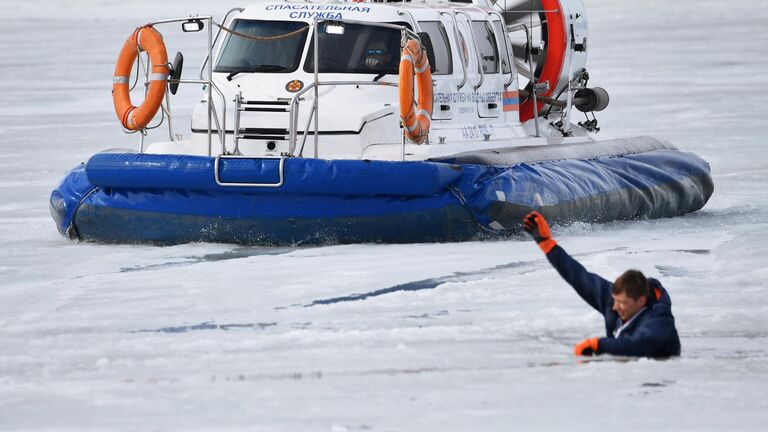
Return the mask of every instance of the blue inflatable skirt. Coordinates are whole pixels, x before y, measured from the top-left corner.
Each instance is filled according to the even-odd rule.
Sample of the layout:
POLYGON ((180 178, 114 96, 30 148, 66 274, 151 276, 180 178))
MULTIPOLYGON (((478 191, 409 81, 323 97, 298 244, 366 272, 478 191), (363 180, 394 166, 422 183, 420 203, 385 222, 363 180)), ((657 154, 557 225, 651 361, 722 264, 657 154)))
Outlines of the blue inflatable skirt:
POLYGON ((50 197, 51 211, 60 232, 72 238, 99 242, 172 244, 198 241, 264 245, 383 242, 398 243, 462 241, 519 232, 523 216, 533 208, 557 222, 671 217, 702 209, 714 190, 708 164, 699 157, 646 137, 643 145, 610 142, 494 152, 453 157, 438 161, 406 162, 288 158, 211 157, 123 153, 100 153, 68 173, 50 197), (573 157, 555 159, 571 152, 573 157))

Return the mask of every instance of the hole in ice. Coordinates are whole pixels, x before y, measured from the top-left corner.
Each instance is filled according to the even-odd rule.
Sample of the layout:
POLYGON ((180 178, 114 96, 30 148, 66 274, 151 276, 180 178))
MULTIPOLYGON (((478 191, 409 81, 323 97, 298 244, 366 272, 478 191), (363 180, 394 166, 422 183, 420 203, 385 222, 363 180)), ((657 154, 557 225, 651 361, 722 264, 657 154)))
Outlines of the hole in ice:
POLYGON ((676 252, 687 253, 703 255, 707 255, 711 253, 711 250, 705 249, 680 249, 678 250, 673 250, 676 252))
POLYGON ((247 329, 263 329, 277 325, 277 322, 263 323, 247 323, 239 324, 235 323, 231 324, 217 324, 214 322, 205 322, 199 324, 186 326, 164 327, 156 329, 149 329, 135 330, 130 333, 144 333, 148 332, 155 333, 183 333, 192 331, 209 330, 222 330, 247 329))
POLYGON ((298 248, 251 247, 239 248, 224 252, 207 254, 199 256, 187 256, 178 261, 168 262, 156 264, 140 265, 132 267, 125 267, 120 269, 120 272, 126 272, 150 270, 154 269, 207 262, 216 262, 262 255, 279 255, 289 253, 294 251, 298 248))
MULTIPOLYGON (((409 282, 365 293, 357 293, 345 296, 315 300, 304 307, 365 300, 369 298, 399 292, 433 289, 443 284, 453 282, 466 282, 475 281, 489 276, 502 277, 499 273, 509 270, 514 270, 516 275, 525 274, 543 268, 549 268, 549 263, 544 259, 538 259, 533 261, 521 261, 509 263, 467 272, 457 272, 449 275, 409 282)), ((622 250, 626 248, 618 248, 585 253, 576 256, 581 257, 617 250, 622 250)))
POLYGON ((690 275, 690 272, 684 268, 680 267, 669 266, 661 265, 656 265, 655 268, 659 271, 662 276, 667 277, 681 277, 685 276, 690 275))
POLYGON ((414 291, 429 289, 433 289, 443 284, 451 282, 466 282, 480 279, 500 270, 515 269, 533 264, 535 262, 515 262, 468 272, 458 272, 445 276, 409 282, 365 293, 357 293, 345 296, 323 299, 314 300, 308 307, 319 305, 326 305, 338 303, 365 300, 372 297, 376 297, 397 292, 414 291))
POLYGON ((318 380, 323 378, 323 374, 322 371, 313 371, 309 372, 291 372, 272 374, 242 374, 219 376, 212 376, 210 381, 254 381, 277 380, 290 380, 297 381, 309 379, 318 380))
POLYGON ((641 387, 666 387, 671 385, 675 383, 675 381, 673 380, 663 380, 660 382, 648 382, 642 383, 641 387))
POLYGON ((442 316, 449 315, 449 312, 445 310, 441 310, 433 313, 429 313, 427 312, 417 315, 409 315, 405 316, 405 318, 414 319, 432 319, 436 317, 442 316))

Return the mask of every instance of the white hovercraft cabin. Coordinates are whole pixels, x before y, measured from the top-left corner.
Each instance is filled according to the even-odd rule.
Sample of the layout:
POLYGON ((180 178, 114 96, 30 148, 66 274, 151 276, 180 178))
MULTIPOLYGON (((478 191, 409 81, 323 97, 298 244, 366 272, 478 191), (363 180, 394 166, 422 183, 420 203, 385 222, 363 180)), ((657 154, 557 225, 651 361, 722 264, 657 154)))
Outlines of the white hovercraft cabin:
MULTIPOLYGON (((354 2, 269 1, 228 12, 220 31, 213 46, 212 81, 213 150, 209 151, 208 128, 208 93, 194 109, 191 140, 148 145, 148 153, 215 154, 238 154, 256 156, 278 156, 283 154, 334 159, 422 160, 467 151, 508 146, 547 144, 547 139, 525 139, 534 135, 556 137, 548 142, 584 141, 586 129, 570 125, 565 105, 569 76, 575 77, 572 92, 585 88, 586 22, 581 2, 565 2, 556 8, 514 15, 521 22, 508 26, 500 10, 485 0, 476 0, 472 3, 439 1, 378 3, 354 2), (431 69, 433 106, 423 146, 404 139, 399 114, 398 71, 406 38, 415 38, 425 45, 431 69), (562 46, 548 47, 541 38, 529 44, 550 13, 558 21, 547 26, 550 33, 562 32, 562 46), (537 107, 518 91, 519 79, 526 83, 524 94, 531 94, 531 69, 539 78, 546 72, 537 107), (560 100, 548 106, 548 120, 533 116, 534 109, 543 112, 548 95, 560 95, 560 100), (557 62, 556 72, 544 71, 544 61, 557 62), (567 49, 566 40, 579 40, 581 49, 567 49), (321 60, 314 65, 315 52, 321 60), (562 139, 564 135, 582 138, 562 139)), ((608 95, 601 93, 600 105, 591 109, 603 109, 608 95)), ((206 61, 199 76, 205 77, 206 61)))

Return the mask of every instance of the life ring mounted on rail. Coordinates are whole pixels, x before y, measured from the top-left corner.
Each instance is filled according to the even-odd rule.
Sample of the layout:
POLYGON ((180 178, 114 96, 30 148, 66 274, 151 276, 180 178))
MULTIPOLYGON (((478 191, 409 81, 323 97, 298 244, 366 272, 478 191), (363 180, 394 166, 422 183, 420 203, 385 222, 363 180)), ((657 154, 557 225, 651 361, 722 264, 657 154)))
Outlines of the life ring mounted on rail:
POLYGON ((426 52, 423 46, 417 40, 409 40, 403 50, 399 67, 399 90, 400 112, 404 135, 410 141, 417 144, 425 143, 429 133, 433 108, 433 95, 431 70, 426 52), (418 93, 418 105, 414 100, 414 76, 415 74, 418 93))
POLYGON ((136 29, 126 41, 120 52, 115 69, 113 80, 113 100, 116 114, 125 129, 135 131, 146 128, 160 107, 166 90, 169 72, 167 52, 161 34, 150 25, 147 25, 136 29), (132 104, 130 97, 129 81, 135 60, 142 51, 147 51, 152 65, 150 80, 145 99, 141 105, 137 107, 132 104))

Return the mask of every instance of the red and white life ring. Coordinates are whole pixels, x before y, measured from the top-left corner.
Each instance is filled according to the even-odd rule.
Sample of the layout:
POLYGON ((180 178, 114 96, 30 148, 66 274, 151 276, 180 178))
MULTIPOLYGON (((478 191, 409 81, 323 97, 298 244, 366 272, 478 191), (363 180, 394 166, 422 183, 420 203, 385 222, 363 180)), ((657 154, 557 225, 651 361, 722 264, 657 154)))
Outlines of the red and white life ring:
POLYGON ((402 52, 399 70, 399 90, 400 112, 404 135, 408 140, 417 144, 421 144, 425 142, 428 136, 431 124, 431 118, 433 110, 433 95, 431 70, 426 52, 420 43, 415 40, 409 40, 402 52), (418 106, 414 100, 414 74, 416 78, 418 97, 418 106))
POLYGON ((150 26, 144 26, 136 29, 126 41, 121 50, 117 62, 113 79, 113 88, 112 92, 115 111, 124 128, 132 131, 144 129, 156 114, 161 105, 166 90, 169 72, 167 53, 161 34, 150 26), (138 55, 141 51, 147 51, 152 65, 150 76, 150 83, 143 103, 137 107, 132 104, 130 97, 129 82, 134 63, 138 55))
MULTIPOLYGON (((547 47, 542 71, 537 80, 538 83, 549 82, 549 90, 543 93, 536 94, 541 97, 551 97, 556 88, 561 75, 563 64, 568 47, 567 40, 567 34, 565 26, 565 18, 562 7, 559 0, 542 0, 541 5, 547 24, 546 33, 547 37, 545 42, 547 47)), ((521 123, 527 121, 534 117, 534 105, 532 95, 521 102, 519 114, 521 123)), ((544 103, 538 102, 538 110, 541 111, 544 107, 544 103)))

